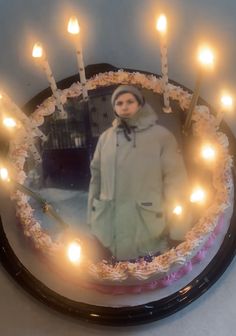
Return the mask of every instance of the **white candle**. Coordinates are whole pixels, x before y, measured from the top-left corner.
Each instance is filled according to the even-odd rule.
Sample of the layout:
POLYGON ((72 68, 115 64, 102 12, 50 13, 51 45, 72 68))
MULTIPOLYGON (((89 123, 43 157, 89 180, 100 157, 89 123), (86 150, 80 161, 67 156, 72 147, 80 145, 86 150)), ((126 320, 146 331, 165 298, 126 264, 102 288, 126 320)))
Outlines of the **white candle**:
POLYGON ((59 115, 61 119, 67 118, 67 116, 66 112, 65 112, 61 101, 60 94, 57 87, 56 82, 53 75, 49 64, 45 54, 43 51, 43 49, 40 43, 36 43, 33 48, 32 55, 34 58, 38 58, 42 59, 42 66, 44 71, 46 75, 52 91, 54 96, 56 100, 56 104, 58 109, 59 109, 60 113, 59 115))
POLYGON ((16 127, 17 125, 16 121, 12 118, 8 117, 5 117, 3 120, 3 125, 9 129, 12 129, 16 127))
POLYGON ((205 144, 201 149, 201 155, 205 161, 211 162, 215 160, 216 156, 216 152, 213 146, 209 145, 210 144, 205 144))
POLYGON ((184 127, 184 132, 187 132, 191 124, 192 115, 197 103, 199 97, 201 84, 202 82, 202 71, 199 71, 198 74, 194 89, 194 90, 190 104, 189 109, 187 113, 187 114, 184 127))
POLYGON ((217 124, 220 125, 223 119, 225 112, 228 111, 232 110, 233 106, 233 100, 231 96, 227 94, 223 95, 222 94, 221 101, 221 109, 219 111, 217 115, 217 124))
POLYGON ((81 258, 81 249, 82 251, 81 245, 79 240, 74 240, 76 241, 71 242, 68 247, 67 252, 68 257, 71 262, 74 263, 79 263, 79 262, 81 258))
POLYGON ((193 203, 204 203, 206 198, 206 192, 200 187, 198 187, 194 189, 190 197, 190 202, 193 203))
POLYGON ((165 16, 166 15, 161 15, 158 19, 156 25, 156 29, 159 31, 160 35, 160 41, 161 61, 162 82, 163 88, 163 92, 164 106, 163 111, 167 113, 173 112, 172 111, 170 105, 169 95, 168 80, 168 67, 167 46, 167 39, 166 35, 167 27, 167 20, 165 16))
POLYGON ((0 95, 0 102, 2 109, 7 111, 10 115, 14 115, 17 119, 21 121, 24 127, 25 131, 25 141, 28 143, 30 152, 31 152, 34 159, 36 163, 40 163, 41 161, 41 157, 34 143, 34 141, 33 136, 34 138, 33 132, 44 142, 47 138, 42 131, 37 128, 36 126, 20 109, 10 98, 7 94, 2 92, 0 95))
POLYGON ((32 132, 34 132, 42 141, 46 141, 48 139, 47 138, 43 132, 36 126, 35 122, 26 116, 21 110, 11 99, 6 93, 2 92, 0 94, 0 103, 3 109, 3 110, 7 111, 7 113, 13 116, 22 122, 23 126, 32 132))
POLYGON ((212 51, 207 47, 200 49, 200 51, 198 57, 201 66, 199 70, 194 90, 190 104, 187 114, 184 126, 184 133, 188 133, 187 132, 191 125, 192 115, 195 108, 196 107, 200 92, 200 88, 202 83, 203 73, 203 69, 211 69, 214 63, 214 56, 212 51))
MULTIPOLYGON (((75 39, 76 49, 77 59, 79 70, 80 80, 82 87, 82 92, 83 98, 86 102, 88 99, 88 92, 86 86, 86 79, 84 63, 83 57, 82 48, 81 42, 79 36, 77 37, 79 38, 75 39)), ((80 30, 80 29, 77 18, 75 17, 71 17, 68 23, 68 25, 67 29, 70 34, 75 35, 79 35, 80 30)))

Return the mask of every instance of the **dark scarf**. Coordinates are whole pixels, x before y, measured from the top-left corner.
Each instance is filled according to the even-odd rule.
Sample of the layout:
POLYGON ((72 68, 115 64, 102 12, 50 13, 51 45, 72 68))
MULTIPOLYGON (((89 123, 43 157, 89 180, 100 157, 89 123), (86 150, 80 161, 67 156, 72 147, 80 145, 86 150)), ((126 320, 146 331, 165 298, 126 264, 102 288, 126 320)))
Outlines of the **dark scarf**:
POLYGON ((156 124, 158 119, 157 115, 153 110, 150 105, 149 106, 146 102, 145 105, 140 108, 140 109, 135 116, 130 119, 121 118, 115 113, 116 118, 113 122, 113 126, 115 126, 123 131, 126 140, 130 142, 132 139, 131 134, 132 130, 135 138, 136 130, 140 129, 144 129, 148 128, 152 125, 156 124))
POLYGON ((127 140, 127 141, 131 141, 131 137, 130 136, 131 132, 131 128, 130 127, 124 119, 121 119, 119 120, 120 122, 118 127, 121 129, 123 129, 124 135, 127 140))

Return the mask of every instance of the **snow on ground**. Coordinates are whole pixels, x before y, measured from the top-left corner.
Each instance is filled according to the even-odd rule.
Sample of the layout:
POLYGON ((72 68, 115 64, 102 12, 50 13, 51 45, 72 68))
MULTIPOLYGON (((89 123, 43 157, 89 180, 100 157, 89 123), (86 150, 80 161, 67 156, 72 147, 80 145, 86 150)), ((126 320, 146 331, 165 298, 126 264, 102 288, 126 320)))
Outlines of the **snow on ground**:
MULTIPOLYGON (((44 189, 35 190, 40 196, 53 206, 54 210, 60 215, 64 222, 68 224, 73 231, 87 231, 86 219, 87 211, 87 206, 88 192, 82 191, 74 191, 62 189, 52 188, 42 188, 44 189)), ((56 221, 50 218, 47 214, 43 213, 41 206, 36 201, 31 198, 30 203, 35 212, 34 216, 39 220, 42 227, 44 229, 53 235, 53 234, 57 235, 61 231, 61 227, 57 223, 56 221)))

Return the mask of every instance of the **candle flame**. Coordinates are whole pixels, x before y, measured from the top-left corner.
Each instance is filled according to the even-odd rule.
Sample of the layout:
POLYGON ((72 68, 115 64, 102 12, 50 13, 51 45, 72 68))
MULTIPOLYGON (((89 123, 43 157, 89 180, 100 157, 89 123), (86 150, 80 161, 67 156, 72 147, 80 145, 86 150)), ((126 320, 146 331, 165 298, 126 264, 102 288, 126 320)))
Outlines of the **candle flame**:
POLYGON ((81 246, 78 241, 75 241, 71 243, 68 247, 67 253, 69 260, 73 263, 78 263, 80 261, 81 255, 81 246))
POLYGON ((7 117, 6 116, 3 120, 3 125, 8 128, 12 128, 16 127, 16 122, 13 118, 7 117))
POLYGON ((79 34, 80 30, 80 28, 77 18, 74 16, 70 18, 68 24, 67 29, 69 33, 74 35, 79 34))
POLYGON ((201 153, 203 158, 207 160, 213 160, 215 159, 215 155, 216 155, 215 151, 213 147, 209 145, 204 145, 202 148, 202 149, 201 153))
POLYGON ((223 95, 221 98, 221 103, 223 107, 228 109, 232 108, 233 104, 233 98, 229 95, 223 95))
POLYGON ((32 52, 32 56, 35 58, 41 58, 43 54, 43 49, 41 43, 37 42, 36 44, 35 42, 32 52))
POLYGON ((174 208, 173 212, 175 215, 179 215, 178 216, 182 214, 183 210, 183 209, 181 205, 178 205, 174 208))
POLYGON ((4 181, 9 181, 9 177, 8 170, 6 168, 2 167, 0 169, 0 178, 4 181))
POLYGON ((214 55, 211 49, 207 47, 202 48, 199 52, 198 57, 198 58, 201 64, 202 64, 206 66, 212 66, 214 62, 214 55))
POLYGON ((202 188, 198 187, 200 188, 196 188, 191 195, 190 200, 193 203, 203 203, 205 199, 206 195, 205 196, 205 192, 202 188))
POLYGON ((157 20, 156 25, 156 29, 161 33, 165 33, 167 29, 167 19, 165 15, 163 13, 162 16, 161 14, 157 20))

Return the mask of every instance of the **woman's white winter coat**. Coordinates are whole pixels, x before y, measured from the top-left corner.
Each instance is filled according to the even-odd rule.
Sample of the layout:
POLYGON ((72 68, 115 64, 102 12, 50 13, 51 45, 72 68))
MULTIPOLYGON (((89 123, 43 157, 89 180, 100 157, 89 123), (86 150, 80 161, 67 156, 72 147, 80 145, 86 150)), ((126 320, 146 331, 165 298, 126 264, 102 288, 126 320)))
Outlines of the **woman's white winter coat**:
MULTIPOLYGON (((160 248, 160 239, 167 231, 172 239, 182 239, 185 232, 179 220, 177 228, 172 213, 173 208, 185 200, 187 184, 187 177, 184 163, 175 138, 173 134, 158 123, 157 116, 149 105, 145 104, 132 119, 126 119, 130 133, 122 126, 119 117, 115 119, 112 126, 100 136, 91 165, 91 179, 89 191, 88 212, 88 221, 91 227, 92 234, 96 236, 104 246, 108 248, 118 260, 129 259, 158 252, 160 248)), ((188 227, 188 223, 184 223, 183 227, 188 227)))

